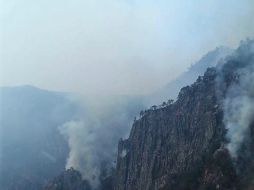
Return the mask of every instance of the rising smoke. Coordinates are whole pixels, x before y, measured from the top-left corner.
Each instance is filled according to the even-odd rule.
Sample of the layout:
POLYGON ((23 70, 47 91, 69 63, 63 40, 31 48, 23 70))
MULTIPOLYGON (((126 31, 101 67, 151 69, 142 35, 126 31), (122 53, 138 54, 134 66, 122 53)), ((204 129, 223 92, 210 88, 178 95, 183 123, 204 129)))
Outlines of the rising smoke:
POLYGON ((84 179, 88 181, 94 189, 100 185, 100 179, 103 177, 107 177, 107 174, 114 165, 114 160, 116 157, 118 140, 122 137, 126 137, 130 129, 134 118, 141 109, 143 109, 143 104, 139 97, 127 97, 119 97, 100 99, 89 99, 89 101, 81 102, 84 106, 84 113, 78 116, 76 120, 70 121, 59 127, 60 131, 66 138, 68 142, 70 150, 66 165, 66 169, 73 168, 81 172, 84 179), (102 172, 105 176, 102 176, 102 172))
POLYGON ((237 158, 239 150, 244 140, 248 137, 250 126, 253 121, 254 117, 254 65, 254 41, 247 40, 241 44, 241 45, 231 57, 227 60, 226 64, 222 66, 221 73, 219 81, 223 86, 225 90, 225 97, 223 102, 224 120, 223 120, 227 130, 227 137, 229 141, 227 147, 230 153, 233 158, 237 158))

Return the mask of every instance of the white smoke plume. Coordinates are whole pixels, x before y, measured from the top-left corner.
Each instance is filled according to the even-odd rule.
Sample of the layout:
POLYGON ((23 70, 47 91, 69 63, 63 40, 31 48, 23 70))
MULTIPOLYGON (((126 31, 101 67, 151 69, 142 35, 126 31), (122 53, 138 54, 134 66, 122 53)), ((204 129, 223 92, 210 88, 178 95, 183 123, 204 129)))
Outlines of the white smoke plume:
POLYGON ((98 186, 99 182, 98 177, 100 173, 100 169, 98 164, 99 162, 99 155, 97 156, 96 140, 98 140, 96 137, 96 124, 82 121, 71 121, 66 123, 62 126, 61 131, 67 137, 70 150, 69 156, 66 165, 66 170, 72 167, 78 170, 82 173, 83 178, 89 181, 92 186, 94 187, 98 186), (91 129, 93 125, 93 132, 91 129))
POLYGON ((60 131, 66 138, 68 142, 70 150, 66 165, 66 169, 73 168, 81 172, 83 179, 87 180, 94 189, 99 188, 101 177, 106 177, 105 174, 113 167, 117 152, 117 145, 120 138, 127 136, 131 127, 134 117, 142 108, 139 98, 123 97, 114 97, 113 99, 105 98, 102 99, 98 98, 90 98, 89 101, 83 102, 84 106, 83 113, 76 117, 77 119, 70 121, 59 127, 60 131))
POLYGON ((224 103, 224 112, 225 114, 224 121, 228 130, 227 136, 230 141, 228 145, 228 148, 232 156, 235 157, 237 156, 237 152, 247 133, 249 128, 250 123, 252 122, 254 110, 254 82, 253 84, 254 77, 254 73, 250 73, 246 73, 247 76, 242 76, 240 80, 239 85, 235 85, 229 89, 228 94, 224 103))
POLYGON ((236 52, 232 60, 229 60, 229 64, 226 66, 232 66, 231 70, 234 74, 234 82, 229 87, 226 93, 225 99, 223 103, 224 109, 224 123, 226 127, 227 131, 227 137, 229 141, 227 147, 231 154, 232 158, 237 158, 238 152, 245 138, 248 138, 249 127, 253 121, 254 117, 254 76, 253 47, 253 41, 252 43, 247 40, 246 44, 242 44, 242 46, 236 52))

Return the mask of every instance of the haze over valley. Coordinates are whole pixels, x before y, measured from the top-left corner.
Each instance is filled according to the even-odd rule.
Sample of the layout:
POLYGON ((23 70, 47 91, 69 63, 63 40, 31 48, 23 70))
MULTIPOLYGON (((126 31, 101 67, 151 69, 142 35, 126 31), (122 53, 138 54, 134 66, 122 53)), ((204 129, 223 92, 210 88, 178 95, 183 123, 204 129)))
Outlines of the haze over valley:
POLYGON ((254 34, 254 2, 250 0, 239 1, 235 0, 160 1, 112 0, 34 1, 0 0, 0 157, 0 190, 204 190, 208 189, 231 190, 250 190, 254 188, 254 158, 253 108, 254 34))

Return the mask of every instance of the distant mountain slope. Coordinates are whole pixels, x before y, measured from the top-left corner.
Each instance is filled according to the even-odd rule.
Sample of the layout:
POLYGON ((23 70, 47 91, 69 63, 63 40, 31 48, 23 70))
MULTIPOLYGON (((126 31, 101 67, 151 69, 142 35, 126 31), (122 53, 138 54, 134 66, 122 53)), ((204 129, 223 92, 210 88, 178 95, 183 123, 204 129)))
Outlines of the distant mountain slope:
POLYGON ((23 190, 35 190, 40 188, 46 180, 56 175, 65 169, 65 163, 69 151, 67 142, 59 132, 57 128, 65 122, 74 118, 79 109, 77 105, 76 105, 67 98, 65 94, 43 90, 30 86, 22 86, 20 87, 4 87, 0 88, 0 137, 1 142, 0 165, 0 189, 3 190, 7 189, 10 190, 14 189, 23 190))
MULTIPOLYGON (((15 87, 0 87, 0 177, 0 190, 38 190, 42 188, 45 183, 65 170, 66 164, 69 157, 74 157, 79 164, 73 166, 81 172, 86 171, 87 167, 92 170, 98 167, 112 167, 114 163, 114 159, 117 153, 117 143, 119 138, 127 135, 129 131, 134 118, 140 110, 144 108, 140 97, 124 96, 117 96, 100 100, 93 97, 91 101, 88 97, 81 96, 82 101, 78 95, 43 90, 32 86, 19 86, 15 87), (69 123, 80 123, 82 120, 82 125, 77 128, 74 125, 69 128, 63 128, 69 123), (87 154, 97 165, 88 165, 86 158, 87 154), (86 151, 76 152, 75 148, 85 149, 86 151)), ((74 165, 67 165, 69 167, 74 165)))
POLYGON ((214 50, 209 52, 203 56, 200 60, 193 64, 187 71, 183 73, 178 77, 160 90, 152 95, 148 101, 150 105, 153 104, 159 104, 168 99, 176 99, 179 92, 182 87, 192 84, 196 80, 198 76, 202 75, 206 70, 208 67, 212 67, 217 65, 220 60, 223 59, 232 53, 233 51, 232 49, 225 47, 221 46, 223 47, 219 47, 214 50))

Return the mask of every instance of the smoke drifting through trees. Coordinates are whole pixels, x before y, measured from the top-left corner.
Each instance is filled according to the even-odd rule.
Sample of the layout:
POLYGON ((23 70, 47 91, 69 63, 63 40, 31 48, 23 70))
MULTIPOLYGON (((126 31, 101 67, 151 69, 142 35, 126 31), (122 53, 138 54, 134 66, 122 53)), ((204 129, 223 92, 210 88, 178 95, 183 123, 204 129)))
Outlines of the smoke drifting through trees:
POLYGON ((231 57, 229 57, 226 64, 222 66, 220 76, 218 80, 220 84, 223 89, 227 89, 225 97, 223 104, 224 118, 224 123, 226 127, 227 131, 227 137, 229 141, 227 147, 231 154, 232 158, 237 158, 238 154, 238 151, 242 144, 244 139, 247 138, 249 127, 253 120, 254 114, 254 58, 254 41, 247 40, 241 44, 241 45, 231 57))

